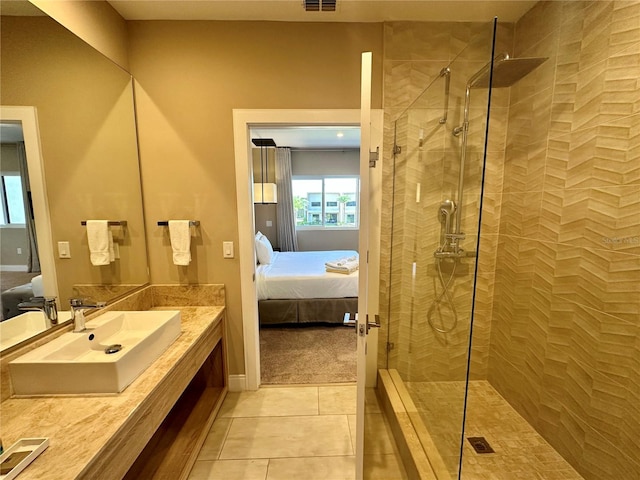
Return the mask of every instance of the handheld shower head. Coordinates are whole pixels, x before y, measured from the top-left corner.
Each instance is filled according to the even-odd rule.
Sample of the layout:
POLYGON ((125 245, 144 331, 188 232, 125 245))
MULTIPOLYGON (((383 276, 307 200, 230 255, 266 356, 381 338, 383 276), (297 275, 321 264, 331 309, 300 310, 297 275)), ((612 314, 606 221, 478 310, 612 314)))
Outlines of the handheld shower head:
POLYGON ((446 234, 450 233, 451 225, 451 219, 456 209, 455 203, 451 199, 447 199, 442 201, 439 207, 438 215, 440 223, 444 225, 444 233, 446 234))

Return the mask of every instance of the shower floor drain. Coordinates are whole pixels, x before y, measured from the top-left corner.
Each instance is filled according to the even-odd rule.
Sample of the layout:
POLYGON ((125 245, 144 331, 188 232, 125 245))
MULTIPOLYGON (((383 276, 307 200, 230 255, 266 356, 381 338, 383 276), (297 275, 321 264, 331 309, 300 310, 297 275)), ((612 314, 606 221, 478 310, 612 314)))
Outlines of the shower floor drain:
POLYGON ((484 437, 468 437, 467 439, 476 452, 476 453, 480 454, 491 453, 495 453, 495 452, 484 437))

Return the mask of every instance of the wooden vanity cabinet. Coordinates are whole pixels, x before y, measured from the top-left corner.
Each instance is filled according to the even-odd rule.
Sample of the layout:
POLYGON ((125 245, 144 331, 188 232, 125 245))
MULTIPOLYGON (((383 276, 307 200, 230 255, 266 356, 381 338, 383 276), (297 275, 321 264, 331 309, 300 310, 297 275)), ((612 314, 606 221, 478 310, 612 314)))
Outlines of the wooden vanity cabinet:
POLYGON ((187 478, 228 390, 226 357, 224 337, 224 319, 222 319, 216 328, 210 353, 203 363, 135 462, 124 477, 125 480, 154 479, 178 480, 187 478))

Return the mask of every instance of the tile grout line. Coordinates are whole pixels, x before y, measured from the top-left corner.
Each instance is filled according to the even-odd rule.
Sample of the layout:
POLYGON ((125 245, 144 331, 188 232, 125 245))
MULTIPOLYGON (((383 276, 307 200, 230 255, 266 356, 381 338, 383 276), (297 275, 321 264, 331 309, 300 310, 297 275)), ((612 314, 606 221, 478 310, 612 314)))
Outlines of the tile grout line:
MULTIPOLYGON (((226 429, 222 442, 221 446, 218 452, 217 453, 215 461, 216 461, 220 460, 220 456, 226 444, 226 442, 234 420, 234 418, 231 418, 229 424, 226 429)), ((211 431, 212 428, 213 430, 213 424, 211 428, 209 434, 211 431)))

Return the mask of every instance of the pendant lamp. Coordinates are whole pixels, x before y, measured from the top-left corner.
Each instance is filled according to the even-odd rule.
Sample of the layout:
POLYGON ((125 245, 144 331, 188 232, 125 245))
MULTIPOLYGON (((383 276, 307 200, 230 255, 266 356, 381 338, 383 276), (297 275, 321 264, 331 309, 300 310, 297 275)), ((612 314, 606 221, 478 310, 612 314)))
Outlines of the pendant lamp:
POLYGON ((270 138, 258 138, 252 139, 252 143, 256 146, 260 148, 260 183, 253 183, 254 197, 254 203, 264 204, 277 203, 277 187, 275 183, 269 182, 268 155, 268 147, 276 147, 276 144, 274 140, 270 138))

